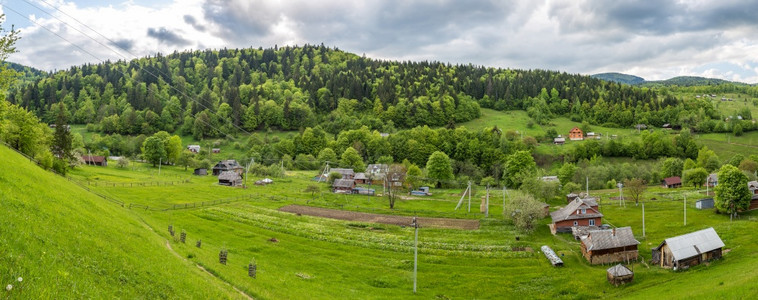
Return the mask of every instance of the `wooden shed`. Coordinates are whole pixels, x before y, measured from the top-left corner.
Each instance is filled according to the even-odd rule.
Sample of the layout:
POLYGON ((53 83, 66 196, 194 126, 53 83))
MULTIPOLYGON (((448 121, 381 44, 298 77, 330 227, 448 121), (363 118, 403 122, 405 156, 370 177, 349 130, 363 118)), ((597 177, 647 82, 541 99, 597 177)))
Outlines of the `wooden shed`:
POLYGON ((722 254, 722 249, 725 245, 712 227, 706 229, 679 236, 666 239, 657 247, 652 249, 652 263, 665 268, 684 269, 708 261, 721 258, 722 254))
POLYGON ((203 176, 207 175, 207 169, 205 168, 195 168, 193 174, 196 175, 203 176))
POLYGON ((621 264, 619 264, 614 266, 607 269, 607 278, 610 283, 616 286, 623 284, 628 283, 632 281, 634 276, 633 272, 628 268, 621 264))
POLYGON ((106 157, 102 156, 83 155, 82 158, 85 164, 89 165, 102 166, 107 166, 107 161, 106 157))
POLYGON ((242 184, 242 179, 240 175, 233 171, 223 171, 218 177, 218 182, 220 185, 233 186, 237 186, 242 184))
POLYGON ((581 237, 581 248, 583 256, 592 264, 606 264, 637 260, 638 256, 638 246, 640 242, 636 240, 630 227, 623 227, 614 229, 589 231, 586 236, 581 237))
POLYGON ((668 177, 663 179, 662 182, 662 186, 666 188, 678 188, 682 186, 682 182, 680 177, 678 176, 674 176, 672 177, 668 177))

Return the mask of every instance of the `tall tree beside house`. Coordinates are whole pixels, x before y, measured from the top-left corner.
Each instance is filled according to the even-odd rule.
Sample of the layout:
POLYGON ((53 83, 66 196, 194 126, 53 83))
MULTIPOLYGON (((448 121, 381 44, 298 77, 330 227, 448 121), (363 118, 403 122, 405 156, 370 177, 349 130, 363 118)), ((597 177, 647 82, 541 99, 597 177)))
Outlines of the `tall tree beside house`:
POLYGON ((394 180, 398 178, 402 178, 406 174, 406 170, 404 166, 400 164, 394 164, 389 166, 388 171, 385 175, 385 181, 388 186, 386 194, 389 204, 390 209, 394 208, 396 201, 399 198, 402 187, 403 186, 395 184, 394 180))
POLYGON ((441 187, 442 183, 453 179, 454 177, 451 163, 449 157, 445 153, 440 151, 435 151, 437 152, 432 153, 428 160, 426 165, 427 175, 428 178, 435 180, 435 184, 437 187, 441 187))
POLYGON ((348 147, 343 153, 341 157, 341 161, 340 162, 343 167, 348 168, 353 168, 357 172, 362 172, 365 168, 364 162, 362 158, 356 149, 352 147, 348 147))
POLYGON ((715 206, 718 211, 730 214, 730 219, 736 215, 737 211, 741 210, 745 210, 749 208, 751 199, 750 191, 747 185, 748 180, 747 176, 734 166, 728 164, 723 166, 718 173, 718 184, 714 189, 715 194, 714 201, 715 206))
POLYGON ((707 176, 708 178, 708 173, 705 168, 700 167, 698 168, 690 169, 683 172, 682 179, 684 185, 691 185, 695 188, 701 186, 705 183, 707 176))
POLYGON ((155 136, 153 136, 146 138, 141 148, 143 157, 147 162, 152 163, 154 167, 159 163, 166 160, 166 152, 164 142, 160 138, 155 136))

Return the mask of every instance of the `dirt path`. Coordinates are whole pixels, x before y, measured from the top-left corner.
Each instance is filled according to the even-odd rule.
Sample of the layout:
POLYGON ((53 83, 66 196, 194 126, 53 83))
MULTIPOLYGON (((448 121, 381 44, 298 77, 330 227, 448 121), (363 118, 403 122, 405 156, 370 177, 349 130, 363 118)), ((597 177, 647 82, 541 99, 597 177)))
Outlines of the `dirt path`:
MULTIPOLYGON (((220 278, 219 278, 210 272, 208 271, 203 267, 201 265, 195 264, 198 268, 210 276, 211 276, 223 282, 232 287, 235 291, 239 292, 244 298, 251 300, 255 299, 253 298, 229 283, 220 278)), ((171 247, 170 243, 167 239, 166 242, 166 246, 170 252, 180 259, 187 261, 187 259, 186 259, 180 255, 171 247)))
MULTIPOLYGON (((312 216, 344 220, 397 225, 401 225, 410 226, 413 217, 405 216, 385 215, 323 208, 297 205, 289 205, 279 208, 280 211, 312 216)), ((474 230, 478 229, 480 225, 479 220, 463 219, 435 218, 419 217, 417 220, 421 227, 432 228, 474 230)))

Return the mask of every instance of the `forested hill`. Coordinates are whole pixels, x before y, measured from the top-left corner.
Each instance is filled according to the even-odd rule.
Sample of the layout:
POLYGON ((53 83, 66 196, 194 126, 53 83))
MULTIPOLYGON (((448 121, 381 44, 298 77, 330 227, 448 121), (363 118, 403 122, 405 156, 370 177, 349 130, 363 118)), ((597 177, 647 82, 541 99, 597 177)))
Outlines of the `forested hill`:
POLYGON ((611 72, 612 73, 603 73, 591 75, 592 77, 608 81, 612 81, 614 82, 632 85, 640 84, 645 82, 645 79, 637 76, 627 74, 611 72))
POLYGON ((499 69, 468 65, 453 65, 436 62, 403 62, 374 60, 327 47, 307 45, 300 47, 229 49, 174 53, 132 60, 80 66, 57 72, 11 92, 8 99, 30 110, 52 123, 58 109, 66 108, 71 123, 92 124, 94 130, 126 134, 151 133, 160 130, 190 132, 199 138, 218 136, 241 129, 248 130, 275 128, 289 130, 318 125, 331 132, 367 126, 371 129, 389 131, 421 125, 446 126, 479 117, 479 105, 501 110, 524 109, 538 122, 543 123, 556 115, 570 115, 572 119, 598 123, 613 121, 625 127, 640 117, 652 124, 664 123, 679 100, 672 97, 658 99, 654 91, 604 81, 586 76, 549 71, 499 69))
POLYGON ((708 86, 726 84, 731 84, 741 86, 745 86, 749 84, 739 82, 729 81, 721 79, 701 77, 695 76, 678 76, 666 80, 654 81, 648 81, 644 82, 644 86, 653 86, 660 85, 669 86, 673 85, 682 86, 708 86))

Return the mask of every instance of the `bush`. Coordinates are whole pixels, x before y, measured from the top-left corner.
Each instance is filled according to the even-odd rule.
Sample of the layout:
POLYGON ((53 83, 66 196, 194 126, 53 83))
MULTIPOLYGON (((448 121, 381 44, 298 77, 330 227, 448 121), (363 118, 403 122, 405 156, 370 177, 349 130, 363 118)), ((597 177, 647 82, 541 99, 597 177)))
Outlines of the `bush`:
POLYGON ((533 230, 538 220, 543 216, 543 204, 535 199, 530 195, 519 191, 515 191, 511 193, 510 201, 506 204, 505 217, 511 219, 514 225, 520 230, 529 232, 533 230))

